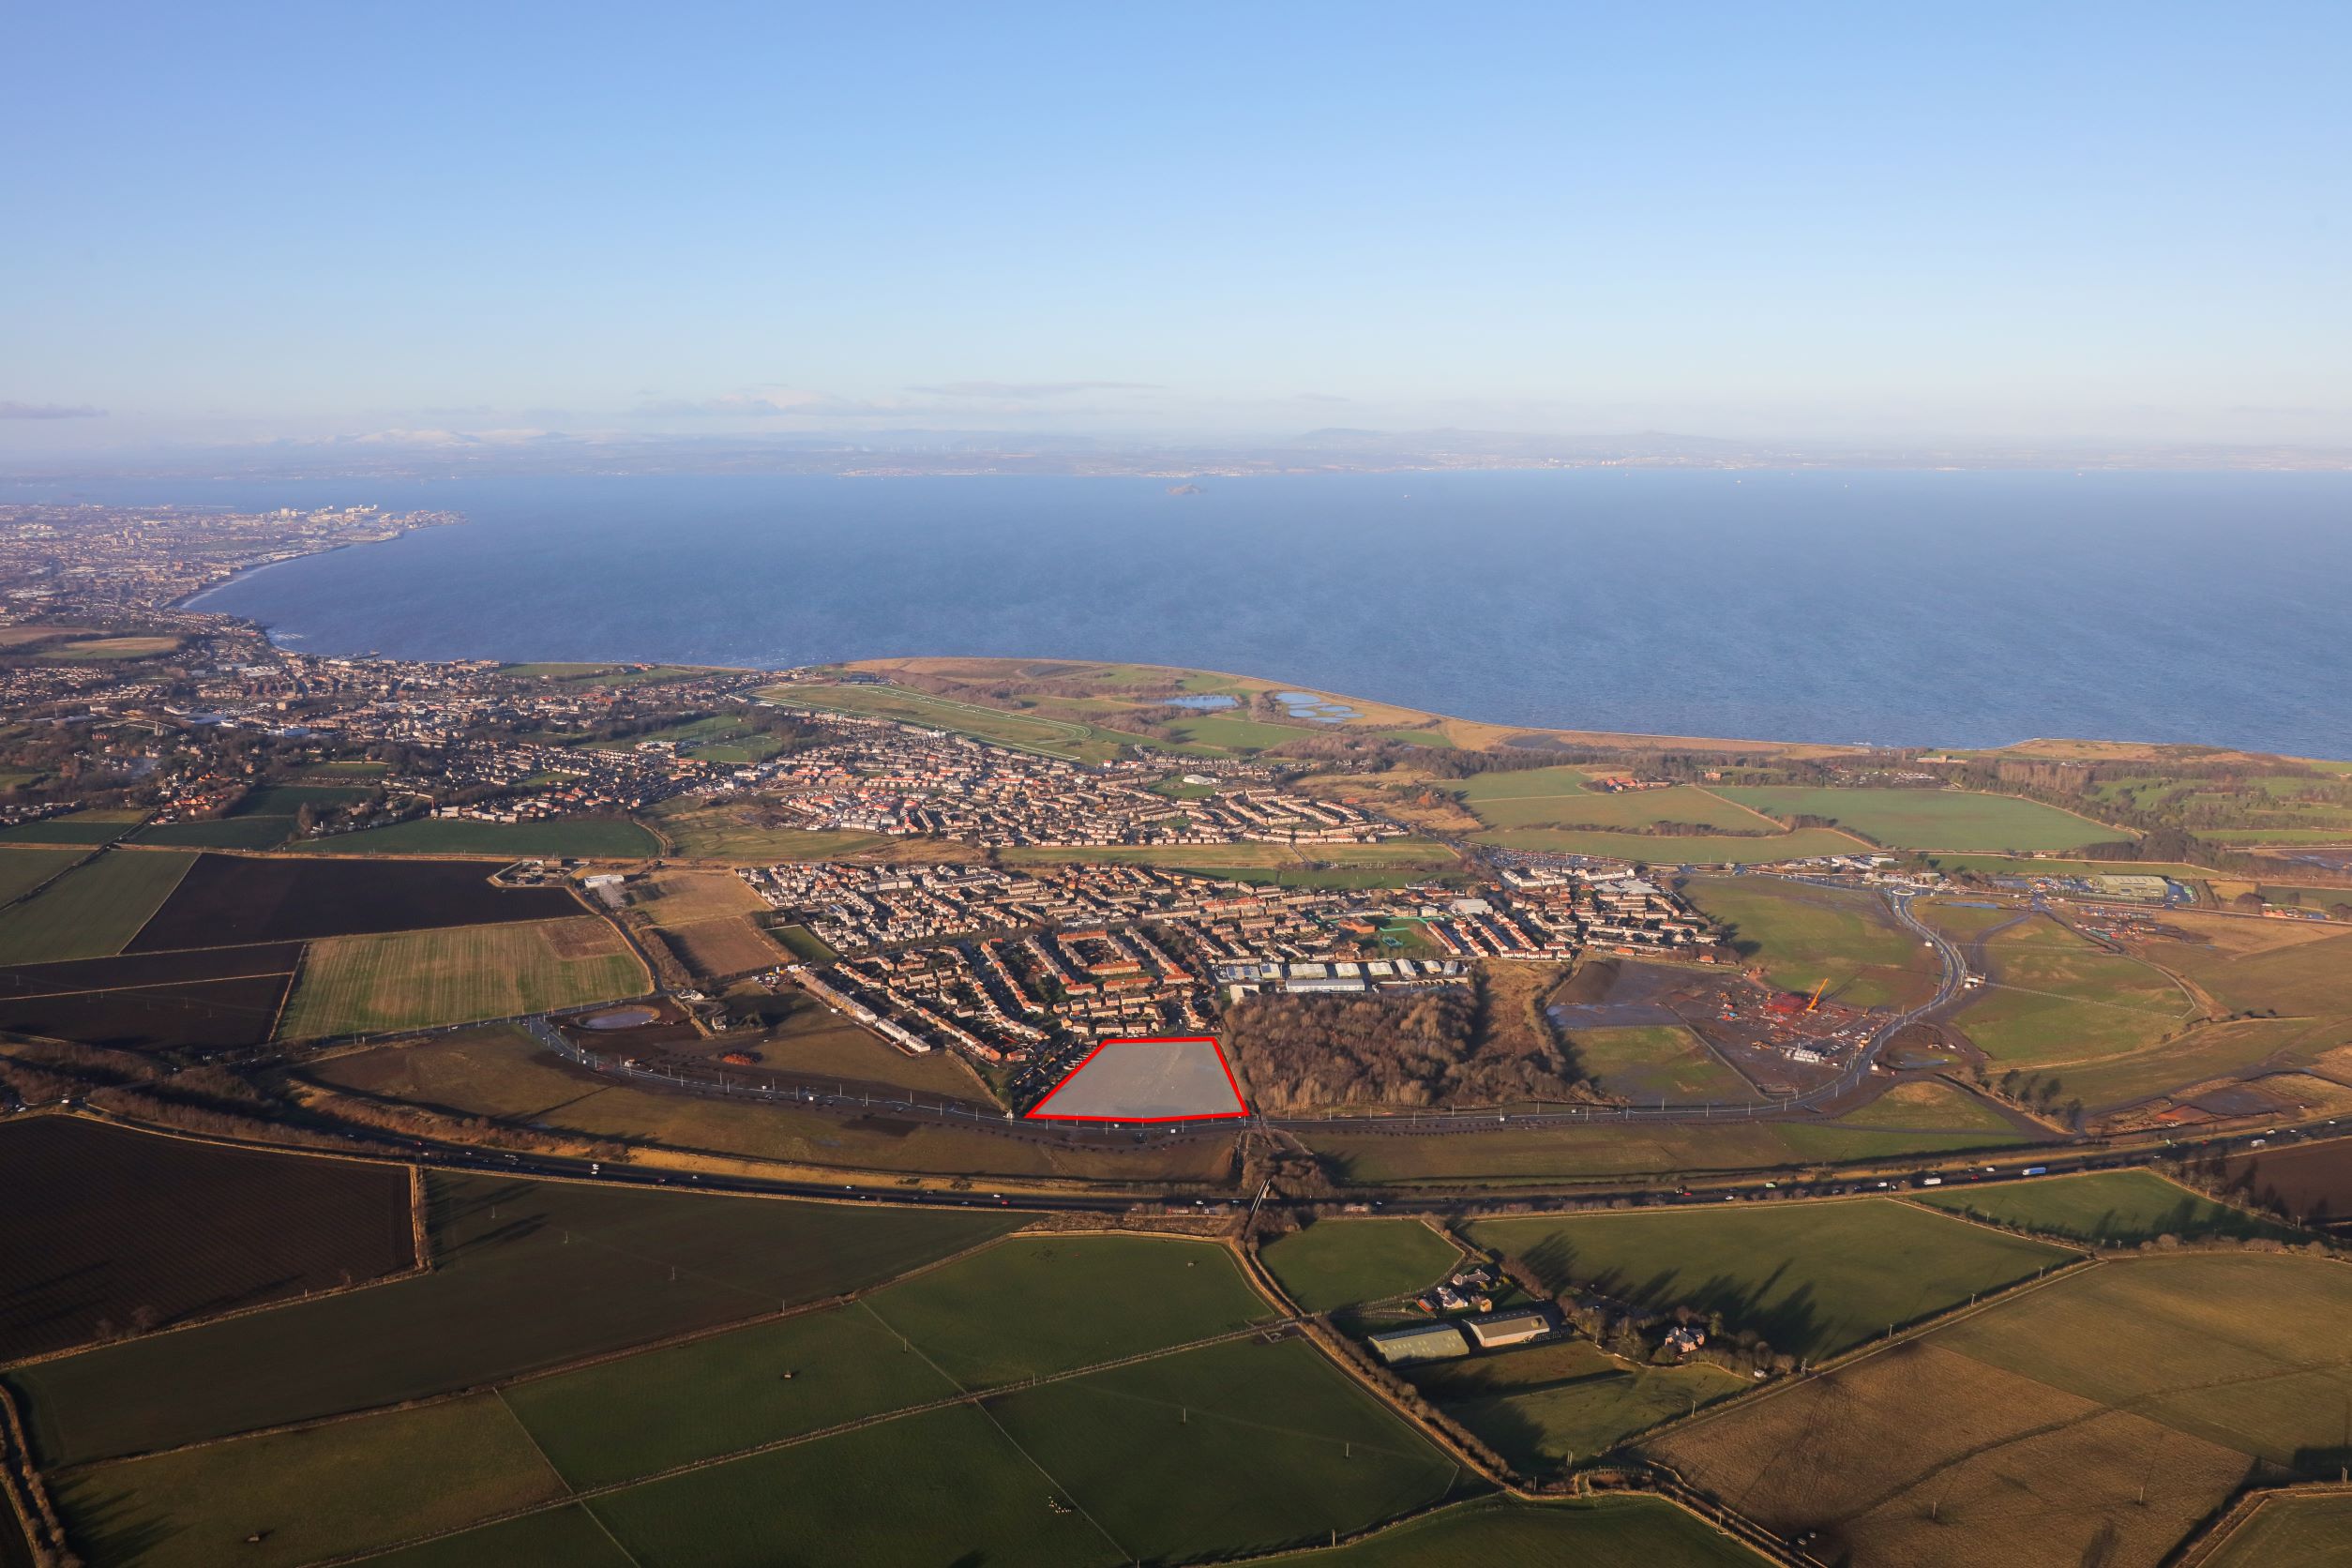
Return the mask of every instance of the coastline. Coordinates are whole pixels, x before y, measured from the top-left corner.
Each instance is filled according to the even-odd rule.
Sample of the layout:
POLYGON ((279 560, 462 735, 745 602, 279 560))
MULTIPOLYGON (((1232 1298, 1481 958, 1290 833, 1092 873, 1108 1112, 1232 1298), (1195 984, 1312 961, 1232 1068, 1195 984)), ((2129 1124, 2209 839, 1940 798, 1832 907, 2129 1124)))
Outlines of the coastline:
MULTIPOLYGON (((1501 744, 1509 735, 1558 737, 1563 744, 1639 748, 1650 747, 1852 754, 1866 748, 1857 742, 1818 739, 1776 739, 1617 726, 1573 727, 1553 723, 1471 718, 1459 711, 1363 695, 1361 686, 1343 690, 1304 677, 1290 683, 1300 689, 1320 690, 1410 721, 1434 721, 1480 732, 1469 745, 1501 744)), ((561 662, 649 665, 676 663, 722 672, 776 675, 829 664, 870 671, 963 662, 1014 665, 1038 661, 1086 663, 1132 662, 1172 671, 1199 671, 1256 683, 1268 677, 1237 674, 1219 664, 1168 664, 1037 653, 958 656, 914 652, 841 657, 831 656, 776 662, 741 663, 594 649, 560 658, 561 662)), ((394 540, 443 522, 365 538, 351 539, 242 566, 169 605, 169 610, 217 617, 252 628, 271 646, 308 652, 309 634, 280 632, 277 622, 207 608, 218 594, 279 565, 394 540)), ((2328 747, 2260 746, 2212 741, 2083 739, 2099 732, 2086 729, 2067 745, 2142 754, 2181 746, 2206 746, 2250 755, 2332 760, 2328 747)), ((1998 752, 2045 746, 2022 725, 2006 738, 1968 741, 1935 740, 1883 748, 1893 750, 1943 749, 1998 752)), ((507 656, 518 662, 555 659, 559 656, 535 648, 507 656)), ((460 653, 436 656, 422 662, 452 662, 494 655, 460 653)), ((575 630, 595 630, 584 623, 575 630)))

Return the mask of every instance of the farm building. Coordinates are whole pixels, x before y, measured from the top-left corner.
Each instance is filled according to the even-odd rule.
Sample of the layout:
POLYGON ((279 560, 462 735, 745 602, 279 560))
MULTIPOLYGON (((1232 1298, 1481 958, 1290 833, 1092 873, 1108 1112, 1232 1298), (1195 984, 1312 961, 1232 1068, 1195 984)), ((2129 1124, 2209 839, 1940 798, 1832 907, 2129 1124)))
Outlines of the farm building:
POLYGON ((1554 1325, 1549 1315, 1542 1310, 1527 1310, 1496 1315, 1489 1318, 1469 1319, 1464 1325, 1472 1339, 1481 1349, 1491 1349, 1524 1343, 1543 1336, 1552 1331, 1554 1325))
POLYGON ((1370 1334, 1367 1340, 1384 1361, 1393 1365, 1462 1357, 1469 1353, 1469 1347, 1460 1331, 1451 1322, 1410 1326, 1370 1334))

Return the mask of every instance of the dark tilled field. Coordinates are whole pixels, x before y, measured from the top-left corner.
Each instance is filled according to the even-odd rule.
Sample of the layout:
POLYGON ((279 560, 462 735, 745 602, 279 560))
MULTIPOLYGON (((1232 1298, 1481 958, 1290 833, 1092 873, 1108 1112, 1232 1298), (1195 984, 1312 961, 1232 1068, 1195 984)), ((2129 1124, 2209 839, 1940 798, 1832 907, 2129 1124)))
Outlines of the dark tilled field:
POLYGON ((0 999, 0 1030, 87 1045, 128 1050, 218 1049, 256 1045, 268 1039, 293 976, 291 972, 229 980, 67 996, 0 999))
POLYGON ((559 918, 580 913, 581 906, 560 887, 504 889, 490 885, 483 866, 450 862, 285 858, 278 860, 204 854, 126 950, 139 952, 559 918))
POLYGON ((61 992, 90 992, 121 988, 198 983, 250 974, 285 972, 294 968, 302 948, 299 942, 283 942, 219 949, 185 950, 46 963, 0 966, 0 999, 61 992))
POLYGON ((406 1174, 397 1168, 212 1146, 61 1117, 44 1116, 0 1125, 0 1258, 9 1260, 0 1286, 0 1359, 15 1359, 123 1333, 387 1274, 415 1263, 406 1174))
POLYGON ((432 1174, 433 1272, 371 1289, 102 1348, 8 1374, 45 1463, 76 1463, 445 1393, 702 1327, 746 1320, 887 1279, 1016 1229, 1027 1216, 1003 1211, 923 1210, 649 1191, 432 1174))
POLYGON ((0 968, 0 1030, 123 1049, 217 1048, 258 1044, 268 1038, 296 966, 300 943, 278 942, 0 968))
POLYGON ((2280 1201, 2297 1219, 2311 1223, 2340 1224, 2352 1218, 2352 1138, 2336 1138, 2241 1155, 2229 1160, 2224 1170, 2232 1187, 2259 1202, 2280 1201))

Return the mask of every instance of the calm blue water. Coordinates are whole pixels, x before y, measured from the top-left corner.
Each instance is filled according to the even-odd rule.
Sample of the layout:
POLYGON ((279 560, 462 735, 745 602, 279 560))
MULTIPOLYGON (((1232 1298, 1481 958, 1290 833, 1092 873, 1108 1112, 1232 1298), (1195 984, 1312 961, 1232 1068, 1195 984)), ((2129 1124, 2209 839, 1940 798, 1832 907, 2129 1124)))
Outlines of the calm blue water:
POLYGON ((1800 475, 1582 471, 1212 480, 1178 498, 1161 481, 1087 478, 647 477, 83 487, 90 499, 289 505, 354 501, 464 510, 472 524, 269 568, 216 592, 205 607, 257 617, 310 650, 521 659, 651 659, 767 666, 907 654, 1050 656, 1199 665, 1500 722, 1844 742, 1980 745, 2049 734, 2205 742, 2344 757, 2352 745, 2352 475, 1856 473, 1800 475))

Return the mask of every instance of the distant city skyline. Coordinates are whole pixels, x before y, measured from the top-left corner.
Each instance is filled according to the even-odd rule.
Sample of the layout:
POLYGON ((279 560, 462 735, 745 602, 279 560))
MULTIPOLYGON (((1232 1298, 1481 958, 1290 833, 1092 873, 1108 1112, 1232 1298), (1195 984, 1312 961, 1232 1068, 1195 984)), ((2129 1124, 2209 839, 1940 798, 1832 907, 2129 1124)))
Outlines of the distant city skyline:
POLYGON ((389 452, 661 440, 921 442, 926 432, 1235 448, 1289 443, 1319 429, 1683 436, 1831 449, 2352 448, 2352 291, 2345 288, 2352 10, 2314 3, 2233 13, 2179 7, 1753 9, 1346 7, 857 10, 699 7, 681 16, 600 7, 39 10, 20 17, 0 197, 14 220, 0 276, 0 460, 281 443, 389 452))

